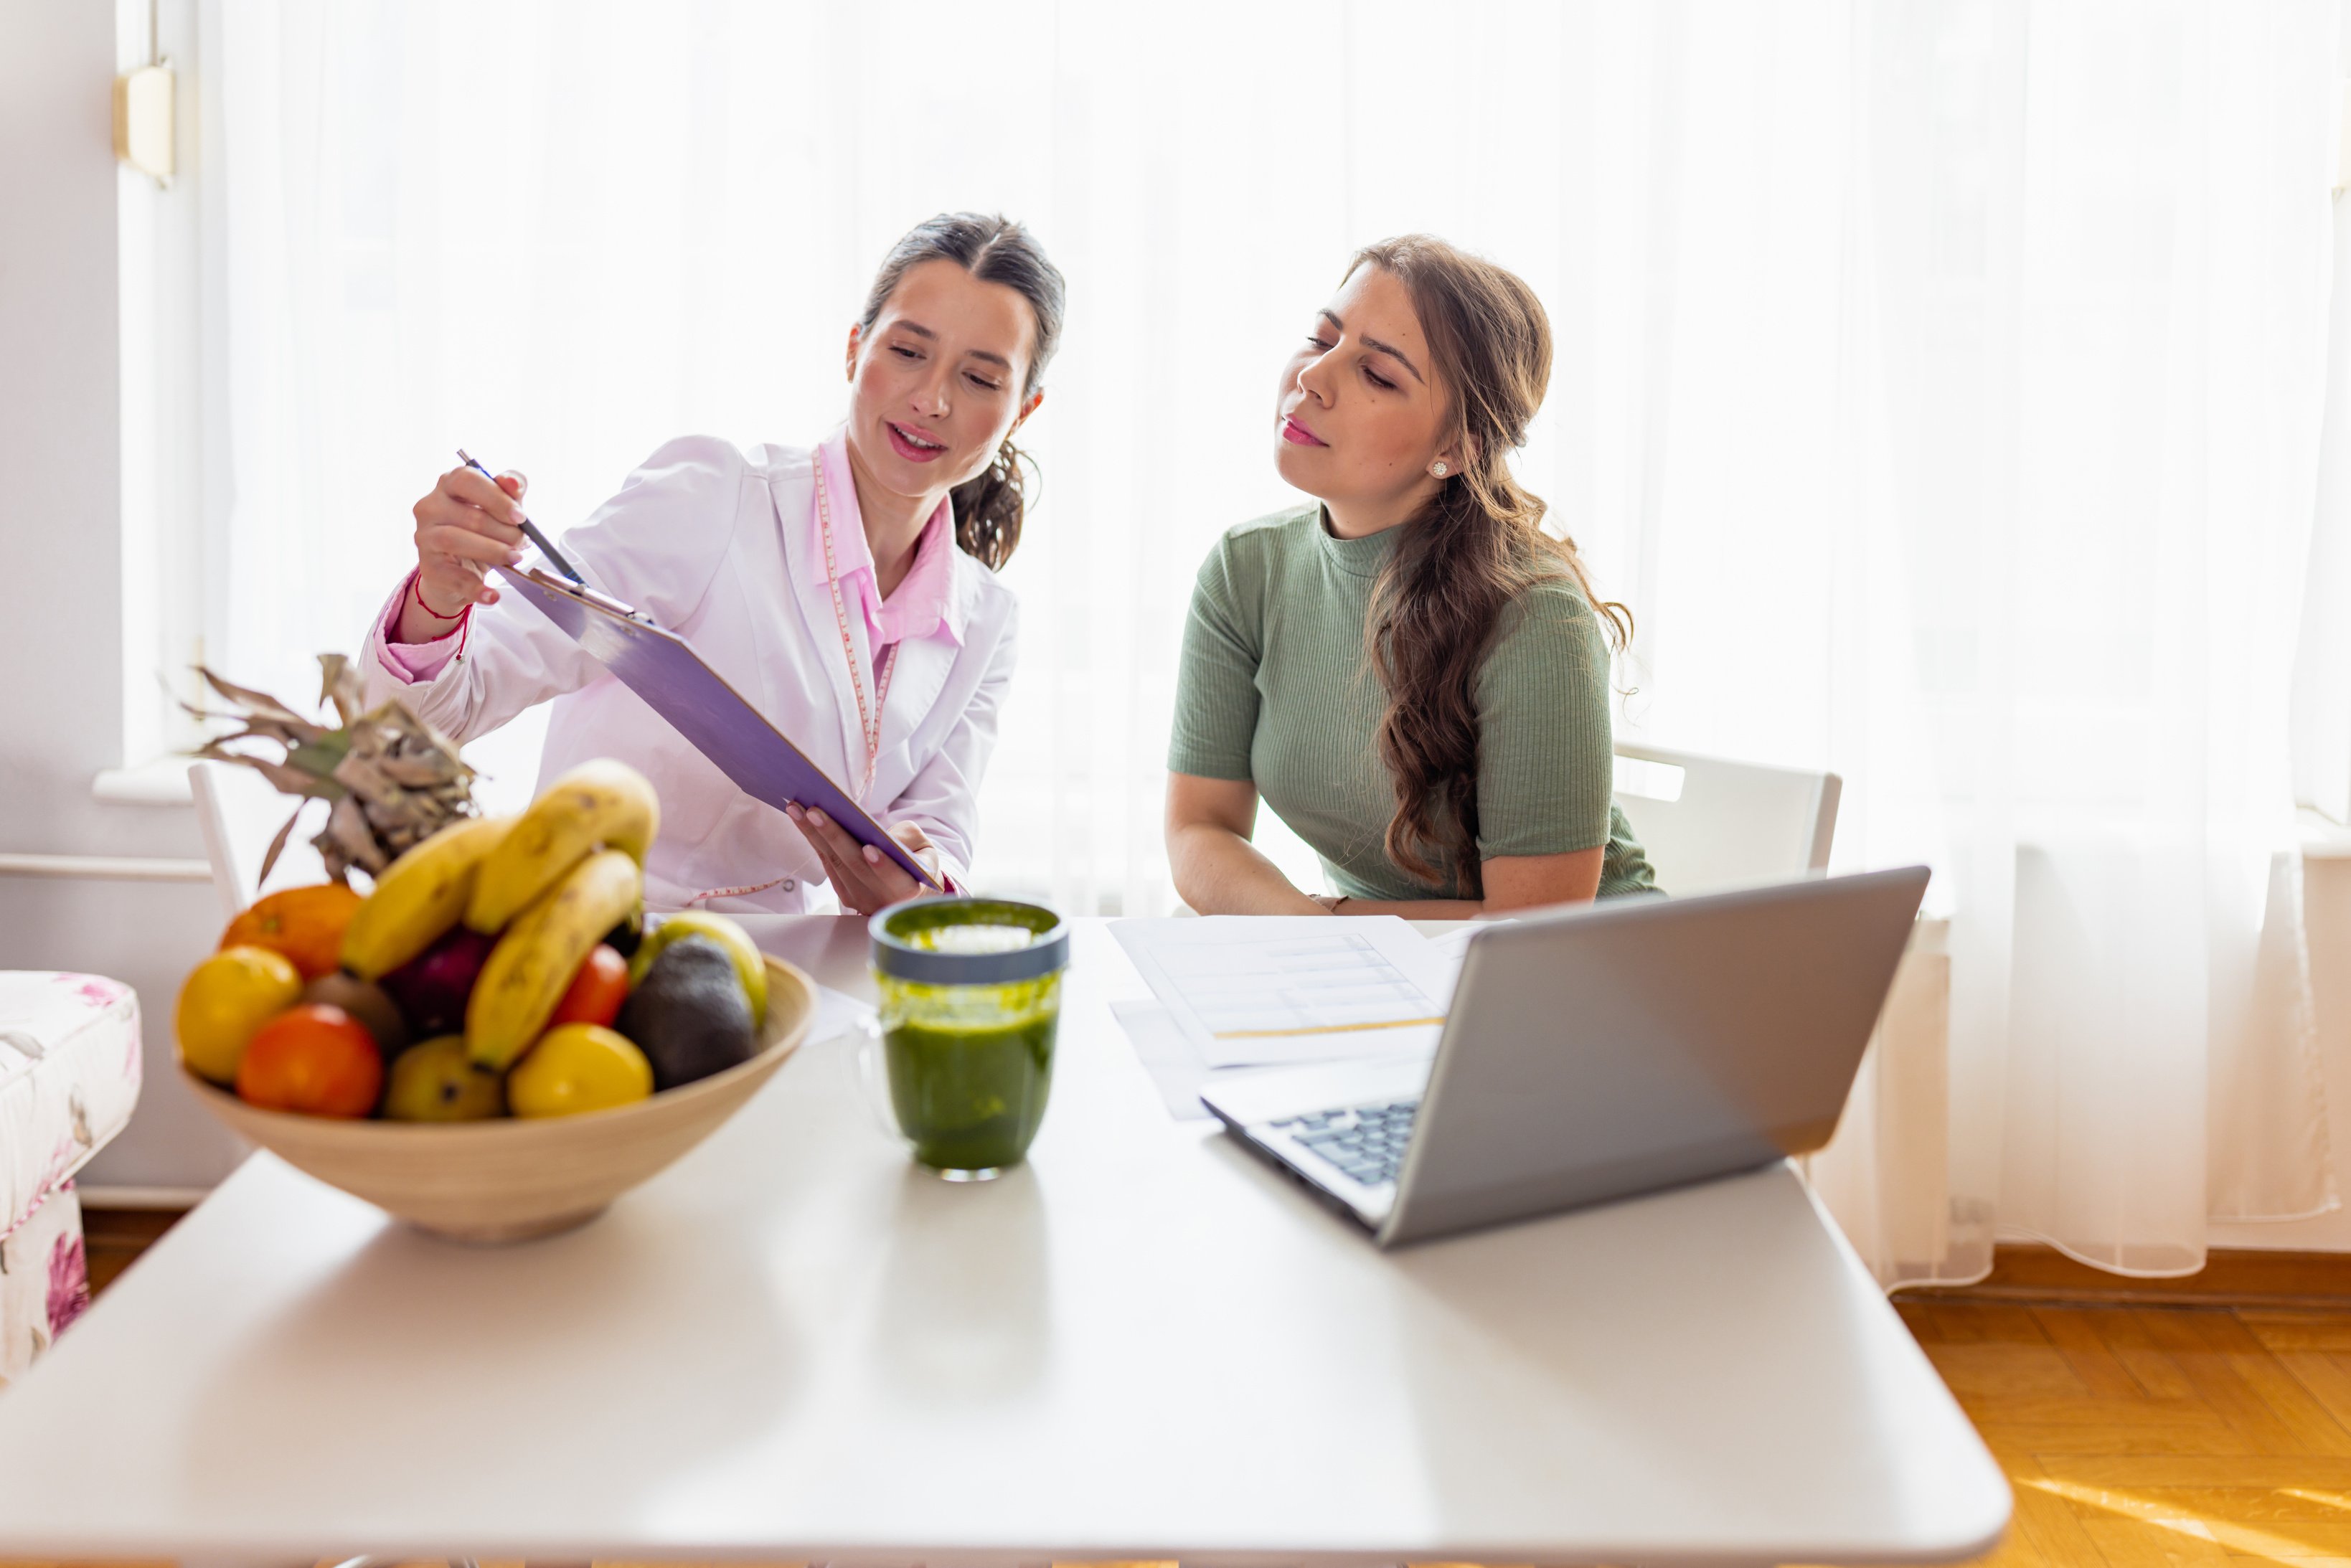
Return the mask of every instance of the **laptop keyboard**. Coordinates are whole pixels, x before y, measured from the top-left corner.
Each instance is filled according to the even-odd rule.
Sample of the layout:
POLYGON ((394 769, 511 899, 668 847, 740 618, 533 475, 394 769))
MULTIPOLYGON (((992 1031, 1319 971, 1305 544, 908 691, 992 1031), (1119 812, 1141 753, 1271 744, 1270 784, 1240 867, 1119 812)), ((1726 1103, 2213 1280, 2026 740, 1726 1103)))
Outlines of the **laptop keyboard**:
POLYGON ((1417 1100, 1386 1104, 1326 1111, 1275 1122, 1275 1125, 1365 1187, 1393 1183, 1399 1173, 1418 1106, 1417 1100))

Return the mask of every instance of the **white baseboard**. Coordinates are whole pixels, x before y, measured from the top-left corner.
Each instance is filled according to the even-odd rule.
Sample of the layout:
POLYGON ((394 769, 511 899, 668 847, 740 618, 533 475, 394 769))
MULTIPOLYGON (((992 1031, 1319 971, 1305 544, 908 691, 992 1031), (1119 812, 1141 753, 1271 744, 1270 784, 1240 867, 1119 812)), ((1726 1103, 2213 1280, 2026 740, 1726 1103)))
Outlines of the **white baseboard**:
POLYGON ((141 1209, 190 1209, 209 1195, 209 1189, 199 1187, 115 1185, 99 1186, 78 1185, 76 1191, 84 1208, 141 1209))

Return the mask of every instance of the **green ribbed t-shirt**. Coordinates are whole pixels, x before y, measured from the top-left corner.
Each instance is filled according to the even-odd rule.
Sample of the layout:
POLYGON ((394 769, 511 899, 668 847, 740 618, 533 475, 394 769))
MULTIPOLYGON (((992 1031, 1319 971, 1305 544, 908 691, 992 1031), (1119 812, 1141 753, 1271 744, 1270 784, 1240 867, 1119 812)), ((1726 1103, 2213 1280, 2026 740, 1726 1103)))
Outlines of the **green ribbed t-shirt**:
MULTIPOLYGON (((1316 505, 1240 525, 1223 537, 1199 570, 1186 631, 1168 765, 1175 773, 1253 782, 1261 799, 1321 856, 1335 888, 1348 896, 1383 901, 1460 896, 1453 867, 1438 888, 1415 882, 1387 858, 1383 841, 1395 797, 1375 738, 1386 695, 1364 655, 1370 591, 1395 541, 1394 529, 1354 540, 1331 535, 1316 505)), ((1481 859, 1564 853, 1605 845, 1600 897, 1652 890, 1656 883, 1645 855, 1614 799, 1608 657, 1592 606, 1570 579, 1541 582, 1510 606, 1479 676, 1479 842, 1481 859)))

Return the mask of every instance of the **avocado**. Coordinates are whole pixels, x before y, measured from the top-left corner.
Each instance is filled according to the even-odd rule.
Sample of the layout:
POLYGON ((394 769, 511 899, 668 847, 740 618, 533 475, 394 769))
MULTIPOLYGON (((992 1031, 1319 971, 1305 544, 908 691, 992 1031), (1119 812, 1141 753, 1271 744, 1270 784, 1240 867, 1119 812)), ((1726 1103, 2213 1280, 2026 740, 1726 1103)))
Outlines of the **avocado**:
POLYGON ((689 1083, 749 1060, 757 1047, 751 1008, 730 956, 716 940, 697 934, 671 943, 653 962, 624 1005, 615 1026, 645 1054, 653 1068, 656 1091, 689 1083))

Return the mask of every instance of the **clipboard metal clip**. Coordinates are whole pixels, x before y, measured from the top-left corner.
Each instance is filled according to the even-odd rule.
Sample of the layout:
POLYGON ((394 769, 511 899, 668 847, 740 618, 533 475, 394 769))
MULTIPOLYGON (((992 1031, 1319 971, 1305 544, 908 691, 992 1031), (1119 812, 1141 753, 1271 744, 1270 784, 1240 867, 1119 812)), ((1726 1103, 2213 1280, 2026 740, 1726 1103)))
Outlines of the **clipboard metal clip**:
POLYGON ((649 626, 655 624, 651 618, 624 602, 578 581, 559 576, 534 563, 524 570, 523 575, 536 584, 574 597, 607 612, 649 626))

